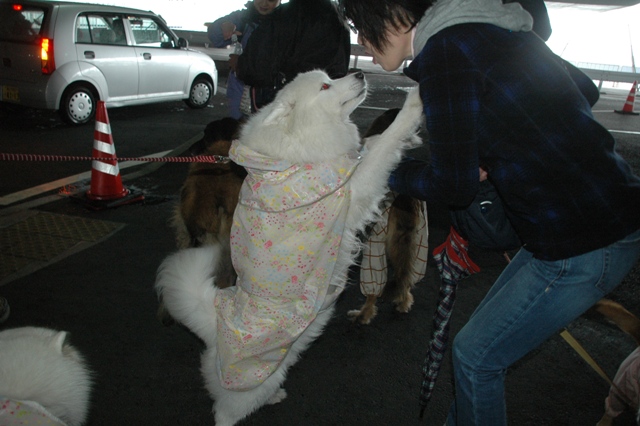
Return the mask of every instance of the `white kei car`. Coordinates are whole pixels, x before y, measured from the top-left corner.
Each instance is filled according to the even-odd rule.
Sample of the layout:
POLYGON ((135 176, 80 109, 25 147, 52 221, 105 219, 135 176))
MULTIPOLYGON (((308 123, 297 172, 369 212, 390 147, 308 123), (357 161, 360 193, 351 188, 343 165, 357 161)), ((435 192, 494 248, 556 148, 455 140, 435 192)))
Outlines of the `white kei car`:
POLYGON ((94 120, 97 100, 105 101, 107 107, 114 107, 168 101, 183 100, 192 108, 205 108, 217 91, 218 73, 213 59, 201 52, 189 48, 186 40, 175 35, 162 18, 152 12, 120 7, 58 1, 24 0, 0 0, 0 101, 59 111, 63 120, 72 124, 83 124, 94 120))

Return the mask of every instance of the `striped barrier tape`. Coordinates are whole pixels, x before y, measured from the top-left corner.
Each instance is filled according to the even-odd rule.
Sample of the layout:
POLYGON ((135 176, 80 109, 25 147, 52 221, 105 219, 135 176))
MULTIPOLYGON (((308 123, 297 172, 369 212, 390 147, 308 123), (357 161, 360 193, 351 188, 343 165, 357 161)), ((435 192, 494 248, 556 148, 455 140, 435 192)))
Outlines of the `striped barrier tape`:
POLYGON ((130 161, 153 162, 167 162, 190 163, 194 162, 211 163, 229 163, 229 157, 217 155, 204 155, 184 157, 125 157, 121 158, 105 157, 77 156, 55 155, 21 154, 0 153, 0 161, 115 161, 130 161))

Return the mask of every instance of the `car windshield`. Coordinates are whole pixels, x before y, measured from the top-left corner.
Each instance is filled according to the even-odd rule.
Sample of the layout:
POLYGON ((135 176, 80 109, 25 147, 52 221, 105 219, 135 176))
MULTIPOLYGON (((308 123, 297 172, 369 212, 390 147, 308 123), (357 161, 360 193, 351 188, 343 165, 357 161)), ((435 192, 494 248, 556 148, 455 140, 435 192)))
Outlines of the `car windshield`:
POLYGON ((8 41, 29 42, 37 42, 39 38, 41 29, 46 13, 46 9, 26 5, 1 3, 0 6, 0 40, 8 41))

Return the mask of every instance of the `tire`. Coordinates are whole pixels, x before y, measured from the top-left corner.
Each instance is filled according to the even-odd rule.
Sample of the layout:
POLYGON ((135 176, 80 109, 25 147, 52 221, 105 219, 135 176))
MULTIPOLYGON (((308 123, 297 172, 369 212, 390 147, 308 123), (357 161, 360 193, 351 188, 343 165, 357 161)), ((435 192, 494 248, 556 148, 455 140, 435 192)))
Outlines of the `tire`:
POLYGON ((96 96, 93 90, 88 86, 82 84, 78 84, 68 87, 65 91, 61 100, 59 112, 63 121, 72 125, 83 125, 94 120, 97 106, 96 101, 96 96))
POLYGON ((212 98, 213 94, 213 86, 207 79, 202 77, 199 77, 194 80, 189 93, 189 97, 185 101, 190 108, 197 109, 205 108, 209 103, 212 98))

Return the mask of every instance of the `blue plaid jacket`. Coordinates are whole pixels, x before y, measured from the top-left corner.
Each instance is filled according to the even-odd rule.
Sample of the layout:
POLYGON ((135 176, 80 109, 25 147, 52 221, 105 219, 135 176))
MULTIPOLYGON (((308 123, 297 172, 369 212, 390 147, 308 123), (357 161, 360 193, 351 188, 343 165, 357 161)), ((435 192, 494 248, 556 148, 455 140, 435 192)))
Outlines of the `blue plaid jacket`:
POLYGON ((588 99, 595 103, 593 83, 575 69, 570 70, 533 32, 513 32, 488 24, 460 24, 445 29, 431 37, 404 73, 418 82, 426 116, 430 162, 406 158, 390 177, 390 189, 425 200, 442 202, 451 206, 464 207, 472 201, 478 189, 478 167, 483 166, 502 197, 509 217, 527 249, 540 259, 551 260, 564 259, 606 246, 640 228, 640 180, 614 149, 615 142, 611 134, 594 119, 588 99))

